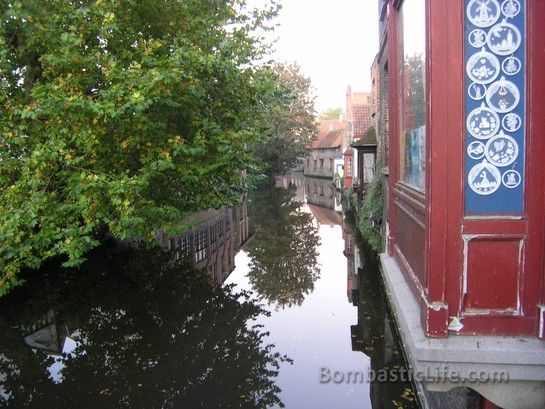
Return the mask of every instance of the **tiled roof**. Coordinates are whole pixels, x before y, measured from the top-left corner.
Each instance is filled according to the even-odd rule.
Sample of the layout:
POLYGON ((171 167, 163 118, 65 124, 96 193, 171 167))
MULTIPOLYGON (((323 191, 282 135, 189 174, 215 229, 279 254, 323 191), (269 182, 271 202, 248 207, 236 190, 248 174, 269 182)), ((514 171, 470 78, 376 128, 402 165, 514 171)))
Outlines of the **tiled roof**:
POLYGON ((311 146, 311 149, 317 149, 336 148, 341 146, 343 139, 345 131, 344 129, 336 129, 338 130, 325 131, 321 131, 316 139, 311 146))

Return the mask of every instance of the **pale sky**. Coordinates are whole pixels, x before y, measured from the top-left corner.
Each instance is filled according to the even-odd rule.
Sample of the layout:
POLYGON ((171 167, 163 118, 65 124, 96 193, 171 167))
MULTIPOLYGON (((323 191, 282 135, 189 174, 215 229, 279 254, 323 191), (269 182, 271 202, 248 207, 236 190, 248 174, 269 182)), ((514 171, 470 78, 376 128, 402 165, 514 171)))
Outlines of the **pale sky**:
POLYGON ((378 0, 280 0, 283 7, 277 20, 280 25, 274 33, 279 39, 276 45, 277 51, 275 59, 282 62, 298 62, 306 76, 310 77, 316 92, 316 110, 320 112, 328 108, 339 107, 345 109, 345 97, 347 86, 351 85, 353 91, 371 91, 370 68, 378 49, 378 0))

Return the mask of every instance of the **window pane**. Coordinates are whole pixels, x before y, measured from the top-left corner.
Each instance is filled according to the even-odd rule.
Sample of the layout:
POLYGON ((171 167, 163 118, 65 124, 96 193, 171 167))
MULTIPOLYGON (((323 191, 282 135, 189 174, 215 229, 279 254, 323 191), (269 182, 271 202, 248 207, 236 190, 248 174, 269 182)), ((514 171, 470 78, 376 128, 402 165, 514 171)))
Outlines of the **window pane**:
POLYGON ((363 158, 363 163, 364 167, 363 172, 364 173, 363 178, 363 183, 367 184, 372 182, 374 180, 375 174, 375 154, 373 153, 364 153, 363 158))
POLYGON ((423 191, 425 180, 425 151, 426 129, 426 98, 425 69, 426 53, 425 12, 425 0, 405 0, 402 7, 402 16, 403 26, 401 43, 403 59, 400 69, 402 84, 400 160, 401 180, 423 191))

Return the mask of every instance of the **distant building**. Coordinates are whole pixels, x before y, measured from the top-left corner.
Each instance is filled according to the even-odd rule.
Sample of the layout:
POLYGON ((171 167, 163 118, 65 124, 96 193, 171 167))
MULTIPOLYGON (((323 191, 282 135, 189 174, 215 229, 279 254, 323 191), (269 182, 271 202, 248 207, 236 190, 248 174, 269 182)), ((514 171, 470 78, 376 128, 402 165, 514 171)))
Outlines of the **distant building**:
POLYGON ((373 113, 375 110, 375 104, 372 93, 368 92, 353 92, 349 85, 346 94, 346 118, 348 133, 348 140, 349 142, 343 151, 344 167, 344 189, 350 189, 360 177, 358 173, 359 166, 358 159, 363 159, 354 154, 354 150, 351 144, 362 139, 368 129, 372 127, 373 123, 373 113))
POLYGON ((367 186, 375 180, 377 152, 377 137, 375 127, 371 125, 361 138, 352 143, 351 148, 354 148, 354 175, 353 180, 354 190, 358 186, 357 192, 360 199, 367 186))
POLYGON ((368 128, 372 125, 373 101, 373 97, 371 92, 353 92, 350 85, 348 86, 346 94, 346 120, 352 141, 360 139, 368 128))
POLYGON ((333 180, 335 174, 343 171, 335 166, 336 161, 342 160, 343 149, 348 146, 346 122, 341 120, 324 120, 319 123, 319 131, 318 136, 311 146, 309 155, 305 161, 304 172, 305 176, 311 176, 327 178, 333 180))

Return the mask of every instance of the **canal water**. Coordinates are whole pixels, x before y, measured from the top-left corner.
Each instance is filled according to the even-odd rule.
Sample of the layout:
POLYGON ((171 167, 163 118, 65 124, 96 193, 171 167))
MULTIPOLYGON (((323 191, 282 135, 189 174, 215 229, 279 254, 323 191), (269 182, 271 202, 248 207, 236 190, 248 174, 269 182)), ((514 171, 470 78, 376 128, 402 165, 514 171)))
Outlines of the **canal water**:
POLYGON ((403 354, 396 339, 381 283, 376 256, 357 235, 352 214, 343 215, 340 196, 328 179, 307 179, 300 173, 278 180, 278 186, 250 194, 248 204, 252 236, 235 258, 235 268, 221 286, 210 286, 208 274, 195 270, 188 261, 154 249, 137 249, 109 242, 95 251, 80 269, 63 269, 54 261, 27 277, 27 284, 0 300, 0 407, 57 408, 259 408, 271 407, 304 408, 417 408, 411 382, 395 379, 404 368, 403 354))

